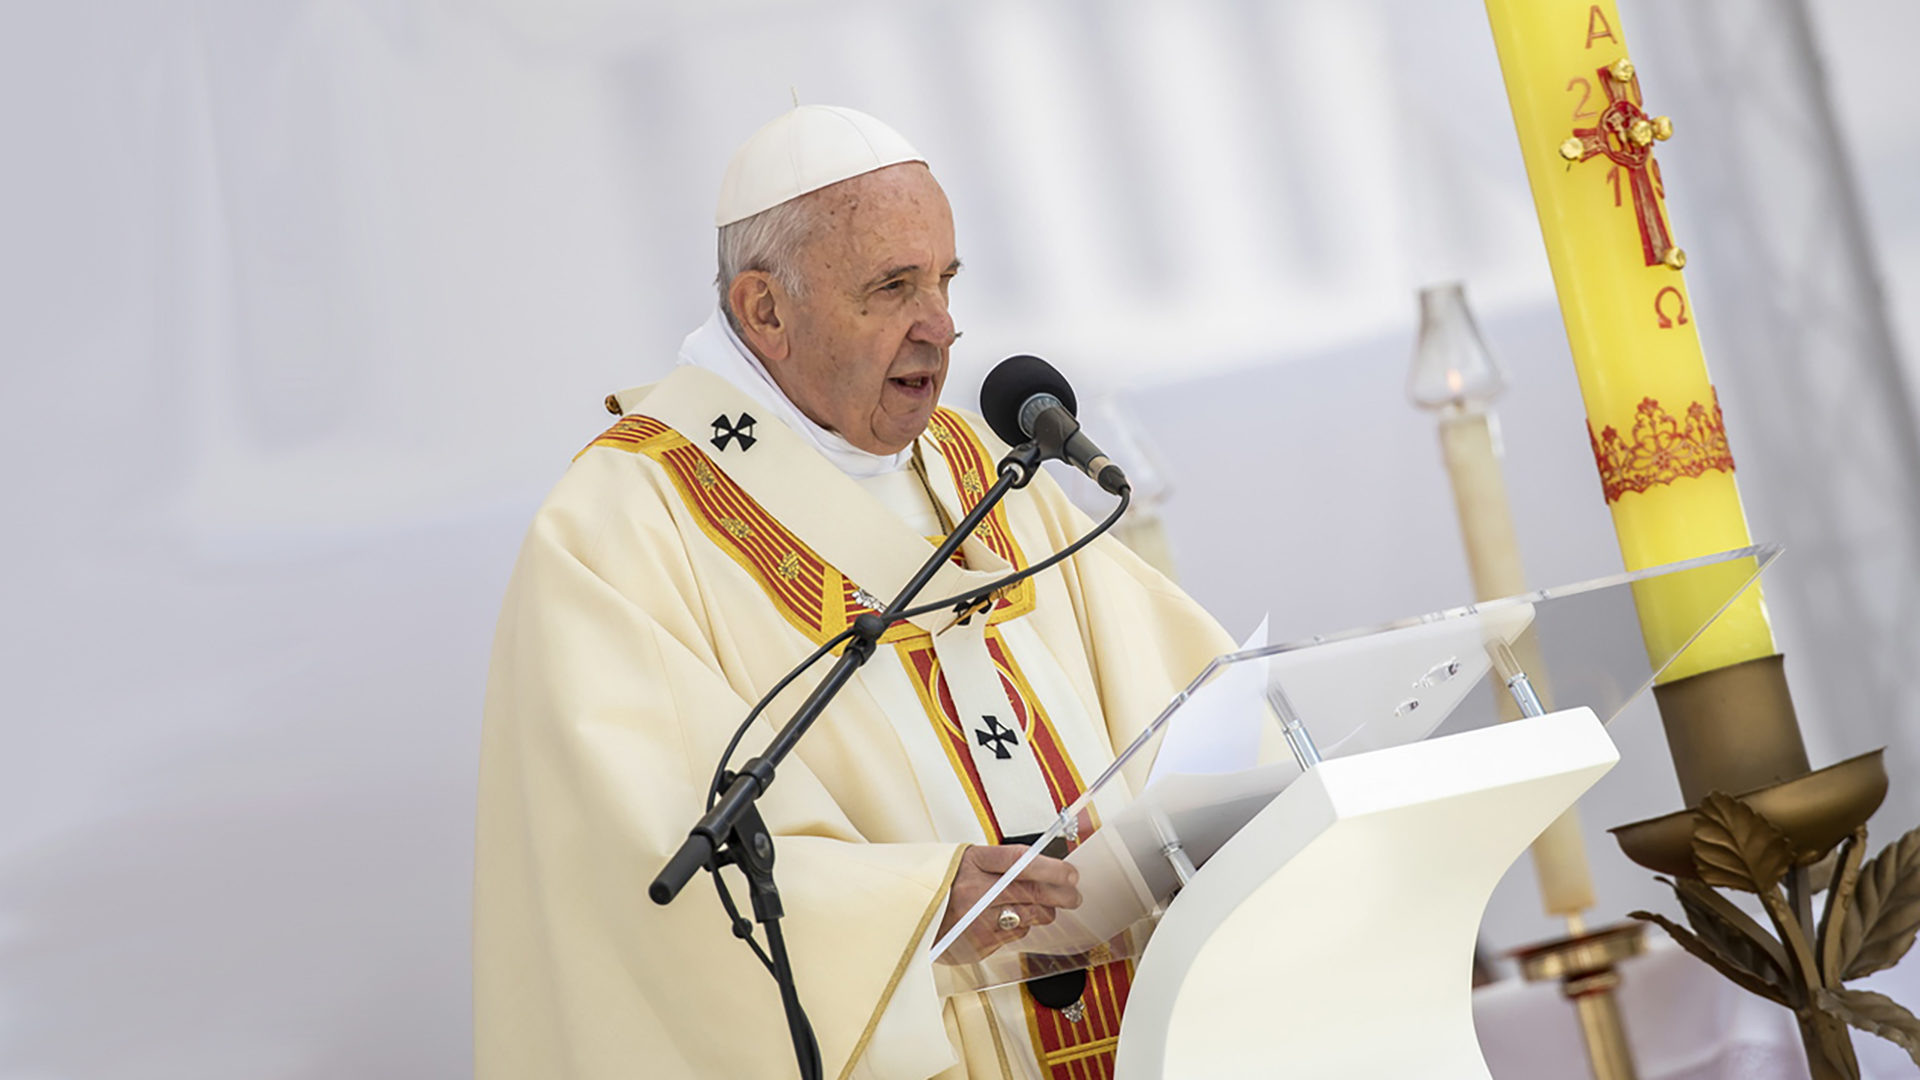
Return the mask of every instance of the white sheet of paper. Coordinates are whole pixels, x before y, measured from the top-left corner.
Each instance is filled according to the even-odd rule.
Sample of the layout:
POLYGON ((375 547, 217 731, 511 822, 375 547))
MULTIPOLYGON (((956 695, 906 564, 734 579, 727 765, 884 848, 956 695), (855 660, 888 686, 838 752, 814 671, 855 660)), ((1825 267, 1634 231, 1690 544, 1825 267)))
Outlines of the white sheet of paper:
MULTIPOLYGON (((1177 774, 1204 775, 1232 773, 1253 768, 1257 764, 1262 726, 1265 721, 1266 662, 1259 660, 1232 665, 1190 698, 1170 720, 1149 773, 1148 788, 1164 777, 1177 774)), ((1269 620, 1265 616, 1239 649, 1243 651, 1266 646, 1269 620)))

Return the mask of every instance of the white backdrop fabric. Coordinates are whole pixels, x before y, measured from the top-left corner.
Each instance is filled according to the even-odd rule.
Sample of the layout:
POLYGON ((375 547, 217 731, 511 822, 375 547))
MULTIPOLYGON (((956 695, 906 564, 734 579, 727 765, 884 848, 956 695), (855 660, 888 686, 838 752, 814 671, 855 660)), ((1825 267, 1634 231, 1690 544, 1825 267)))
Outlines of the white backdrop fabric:
MULTIPOLYGON (((1415 286, 1462 277, 1515 384, 1502 413, 1522 543, 1537 585, 1597 576, 1618 567, 1482 9, 1472 0, 810 2, 558 0, 100 0, 9 8, 0 37, 0 209, 5 489, 0 625, 0 1079, 455 1077, 469 1073, 468 908, 478 715, 492 622, 522 528, 569 456, 606 424, 602 395, 658 376, 711 301, 711 198, 731 146, 797 96, 875 112, 925 150, 953 199, 968 269, 957 288, 956 400, 1001 355, 1050 355, 1091 395, 1117 393, 1163 458, 1174 495, 1164 510, 1189 586, 1237 633, 1271 610, 1276 638, 1329 630, 1459 603, 1470 595, 1430 419, 1404 403, 1415 286)), ((1920 153, 1920 106, 1897 86, 1920 15, 1898 0, 1852 0, 1817 12, 1896 327, 1910 347, 1920 320, 1920 213, 1909 180, 1920 153)), ((1627 761, 1585 803, 1605 919, 1661 898, 1598 830, 1679 805, 1655 718, 1642 709, 1615 725, 1627 761)), ((1523 866, 1494 899, 1485 933, 1500 948, 1547 936, 1523 866)), ((1913 735, 1913 727, 1818 714, 1807 721, 1823 761, 1913 735)), ((1778 612, 1800 684, 1845 676, 1845 647, 1795 638, 1790 612, 1778 612)), ((1910 785, 1875 826, 1881 840, 1920 814, 1910 785)), ((1711 280, 1712 252, 1692 243, 1695 282, 1711 280)), ((1715 358, 1722 381, 1767 377, 1715 358)), ((1832 558, 1895 543, 1868 534, 1832 558)))

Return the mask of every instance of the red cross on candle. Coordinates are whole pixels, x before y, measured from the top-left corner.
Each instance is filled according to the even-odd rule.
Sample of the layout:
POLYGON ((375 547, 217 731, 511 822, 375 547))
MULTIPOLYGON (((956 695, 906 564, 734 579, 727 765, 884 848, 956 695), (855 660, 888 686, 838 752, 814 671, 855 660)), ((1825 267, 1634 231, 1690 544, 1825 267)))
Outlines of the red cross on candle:
MULTIPOLYGON (((1577 162, 1604 154, 1625 178, 1639 229, 1646 265, 1679 268, 1685 265, 1685 252, 1673 244, 1660 208, 1657 163, 1652 159, 1652 143, 1672 136, 1671 121, 1665 117, 1650 117, 1642 110, 1639 84, 1631 63, 1623 59, 1596 71, 1609 101, 1592 128, 1573 128, 1573 136, 1563 143, 1559 152, 1570 162, 1577 162)), ((1616 206, 1621 203, 1619 183, 1616 179, 1616 206)))

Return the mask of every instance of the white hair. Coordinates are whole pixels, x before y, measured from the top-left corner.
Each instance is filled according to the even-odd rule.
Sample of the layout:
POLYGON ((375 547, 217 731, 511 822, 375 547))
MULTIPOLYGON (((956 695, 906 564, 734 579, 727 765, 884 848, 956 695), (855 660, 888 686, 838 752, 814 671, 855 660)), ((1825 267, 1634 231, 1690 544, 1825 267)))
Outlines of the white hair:
POLYGON ((718 271, 715 282, 721 310, 736 334, 745 334, 730 301, 729 290, 735 278, 746 271, 762 271, 773 277, 787 293, 795 297, 803 296, 805 290, 799 267, 800 255, 818 219, 810 198, 803 196, 779 204, 752 216, 719 228, 717 237, 718 271))

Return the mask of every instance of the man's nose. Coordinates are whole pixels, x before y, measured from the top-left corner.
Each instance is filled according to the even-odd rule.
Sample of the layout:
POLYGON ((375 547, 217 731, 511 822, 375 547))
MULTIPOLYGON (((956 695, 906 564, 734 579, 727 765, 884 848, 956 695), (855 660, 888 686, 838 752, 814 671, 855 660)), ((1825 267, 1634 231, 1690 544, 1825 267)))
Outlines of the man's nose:
POLYGON ((946 299, 936 293, 931 293, 928 299, 922 300, 922 307, 908 335, 911 339, 944 348, 951 345, 959 336, 949 312, 946 299))

